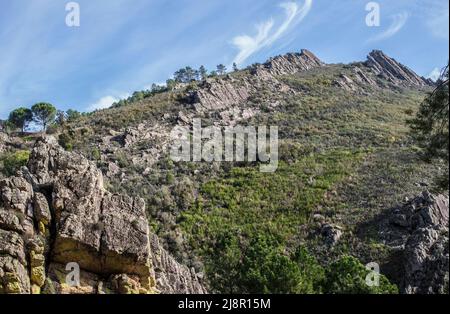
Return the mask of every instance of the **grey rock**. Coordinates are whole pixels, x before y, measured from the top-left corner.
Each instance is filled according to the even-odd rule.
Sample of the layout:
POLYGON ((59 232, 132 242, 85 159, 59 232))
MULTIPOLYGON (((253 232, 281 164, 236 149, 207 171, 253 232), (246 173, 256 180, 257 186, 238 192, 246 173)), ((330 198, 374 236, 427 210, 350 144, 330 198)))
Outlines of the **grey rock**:
POLYGON ((151 235, 151 244, 152 260, 155 271, 157 286, 161 293, 172 294, 202 294, 207 292, 202 282, 203 277, 202 274, 196 274, 194 270, 180 264, 169 254, 164 249, 155 235, 151 235))
POLYGON ((263 65, 268 72, 273 75, 280 75, 293 74, 311 69, 317 67, 324 65, 325 64, 312 53, 306 49, 302 49, 300 53, 290 53, 282 56, 278 56, 271 59, 263 65))
POLYGON ((412 70, 386 55, 382 51, 378 50, 373 50, 369 55, 367 60, 365 64, 377 75, 388 80, 397 85, 402 85, 400 84, 415 86, 426 86, 430 83, 424 79, 416 74, 412 70))
POLYGON ((133 198, 123 195, 114 195, 104 190, 102 174, 95 165, 79 154, 66 152, 50 137, 45 137, 37 141, 32 151, 28 166, 17 176, 0 181, 0 292, 36 293, 40 291, 58 293, 150 293, 159 291, 168 292, 206 292, 194 273, 176 262, 168 253, 157 247, 155 255, 150 249, 150 237, 154 241, 154 235, 150 234, 144 201, 139 198, 133 198), (73 289, 65 284, 65 264, 76 262, 80 267, 85 280, 83 286, 73 289), (153 262, 156 256, 164 256, 163 261, 170 261, 167 268, 159 268, 158 276, 168 278, 160 288, 157 283, 153 262), (28 257, 31 267, 27 267, 28 257))
POLYGON ((343 233, 342 228, 339 226, 331 224, 324 224, 321 229, 321 233, 324 238, 325 242, 326 243, 331 246, 335 245, 340 239, 342 237, 343 233))
POLYGON ((392 247, 401 248, 403 272, 400 277, 401 278, 400 289, 402 293, 415 294, 442 293, 448 290, 449 280, 448 220, 449 214, 448 195, 433 195, 426 191, 420 195, 409 200, 401 206, 395 209, 388 218, 389 224, 384 226, 381 235, 386 238, 386 243, 392 247))

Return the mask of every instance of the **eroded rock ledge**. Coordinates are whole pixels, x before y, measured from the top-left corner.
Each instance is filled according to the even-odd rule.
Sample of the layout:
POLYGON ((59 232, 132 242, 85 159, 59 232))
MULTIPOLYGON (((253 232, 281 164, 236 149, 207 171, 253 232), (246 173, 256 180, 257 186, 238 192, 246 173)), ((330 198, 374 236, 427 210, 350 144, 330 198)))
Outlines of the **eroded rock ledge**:
POLYGON ((63 151, 52 137, 39 139, 33 149, 28 166, 14 177, 0 181, 0 293, 202 293, 206 291, 200 279, 194 271, 176 262, 159 244, 158 238, 150 233, 143 200, 122 195, 114 195, 104 190, 102 174, 95 165, 80 155, 63 151), (71 286, 66 281, 68 263, 77 263, 81 270, 79 286, 71 286))

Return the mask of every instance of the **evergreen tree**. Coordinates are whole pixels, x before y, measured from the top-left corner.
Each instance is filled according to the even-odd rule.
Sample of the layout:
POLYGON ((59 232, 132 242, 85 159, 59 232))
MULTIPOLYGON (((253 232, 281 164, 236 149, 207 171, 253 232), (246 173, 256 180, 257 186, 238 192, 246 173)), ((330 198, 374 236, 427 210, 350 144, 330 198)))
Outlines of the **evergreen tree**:
POLYGON ((16 109, 10 113, 8 120, 11 124, 13 126, 19 129, 21 129, 22 133, 23 133, 28 123, 32 121, 33 115, 30 109, 22 107, 17 109, 16 109))
POLYGON ((48 125, 55 120, 56 113, 57 111, 55 107, 51 104, 47 103, 37 103, 31 108, 32 114, 33 112, 33 117, 34 121, 42 126, 43 131, 45 131, 46 130, 48 125))
POLYGON ((205 80, 207 77, 208 76, 206 68, 202 65, 201 67, 200 65, 199 72, 200 78, 201 80, 205 80))
MULTIPOLYGON (((443 70, 440 78, 437 83, 437 87, 428 95, 421 105, 415 118, 409 121, 414 136, 422 148, 425 149, 427 159, 441 158, 449 162, 449 71, 448 66, 443 70)), ((448 174, 447 172, 438 184, 442 188, 448 188, 448 174)))
POLYGON ((226 74, 227 69, 225 65, 221 64, 220 64, 218 65, 217 66, 217 71, 218 75, 222 75, 226 74))

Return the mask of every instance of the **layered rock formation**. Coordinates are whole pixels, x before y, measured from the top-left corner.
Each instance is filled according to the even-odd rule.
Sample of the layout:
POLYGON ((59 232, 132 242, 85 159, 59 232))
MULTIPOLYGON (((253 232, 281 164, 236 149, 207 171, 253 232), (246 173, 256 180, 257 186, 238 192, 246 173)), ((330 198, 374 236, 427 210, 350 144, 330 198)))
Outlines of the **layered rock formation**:
POLYGON ((93 164, 80 155, 66 152, 61 149, 53 138, 43 138, 38 141, 33 149, 27 168, 23 168, 17 176, 0 181, 0 293, 175 293, 203 293, 205 290, 195 272, 179 264, 164 251, 149 230, 144 201, 138 198, 134 199, 127 196, 111 194, 104 189, 102 173, 93 164), (80 281, 75 285, 67 282, 66 277, 74 266, 80 267, 80 281))
POLYGON ((281 75, 293 74, 311 69, 315 67, 323 66, 325 64, 312 53, 306 49, 302 49, 300 53, 289 53, 285 55, 275 57, 270 59, 264 64, 263 64, 262 68, 267 71, 272 75, 276 76, 281 75))
POLYGON ((315 55, 305 49, 298 53, 292 53, 273 58, 263 64, 253 68, 249 76, 244 75, 238 79, 228 75, 217 79, 214 78, 205 80, 201 86, 190 94, 191 101, 195 104, 198 111, 223 109, 246 101, 261 87, 279 92, 287 92, 290 90, 288 86, 279 81, 276 77, 282 75, 293 74, 324 65, 315 55))
POLYGON ((391 58, 379 50, 374 50, 369 54, 365 65, 369 67, 375 74, 395 84, 403 84, 415 86, 425 86, 430 84, 430 82, 422 77, 419 76, 410 69, 395 60, 396 59, 391 58))
POLYGON ((401 261, 403 267, 402 282, 400 287, 403 293, 413 294, 442 293, 448 293, 449 285, 449 201, 448 196, 444 195, 435 196, 425 191, 423 194, 409 201, 402 206, 395 209, 389 217, 382 233, 388 244, 401 250, 403 257, 401 261))

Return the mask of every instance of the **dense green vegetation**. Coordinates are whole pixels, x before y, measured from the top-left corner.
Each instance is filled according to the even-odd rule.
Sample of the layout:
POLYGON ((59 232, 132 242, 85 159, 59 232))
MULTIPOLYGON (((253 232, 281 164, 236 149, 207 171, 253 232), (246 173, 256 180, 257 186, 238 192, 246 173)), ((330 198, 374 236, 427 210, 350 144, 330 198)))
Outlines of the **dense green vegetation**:
POLYGON ((26 166, 30 155, 30 151, 24 150, 17 150, 19 151, 9 152, 0 156, 0 171, 6 176, 11 176, 15 174, 22 166, 26 166))
POLYGON ((208 181, 200 188, 201 196, 190 210, 181 214, 180 222, 185 234, 190 235, 192 246, 204 257, 208 273, 214 277, 211 281, 214 288, 221 292, 256 293, 260 292, 291 293, 310 293, 326 291, 323 280, 324 269, 304 250, 286 256, 286 250, 295 250, 292 246, 300 232, 299 227, 307 223, 309 215, 321 202, 330 188, 351 174, 351 170, 361 162, 365 154, 362 152, 334 151, 326 154, 311 155, 291 164, 282 162, 277 172, 273 174, 266 174, 258 172, 257 168, 234 168, 221 179, 208 181))

